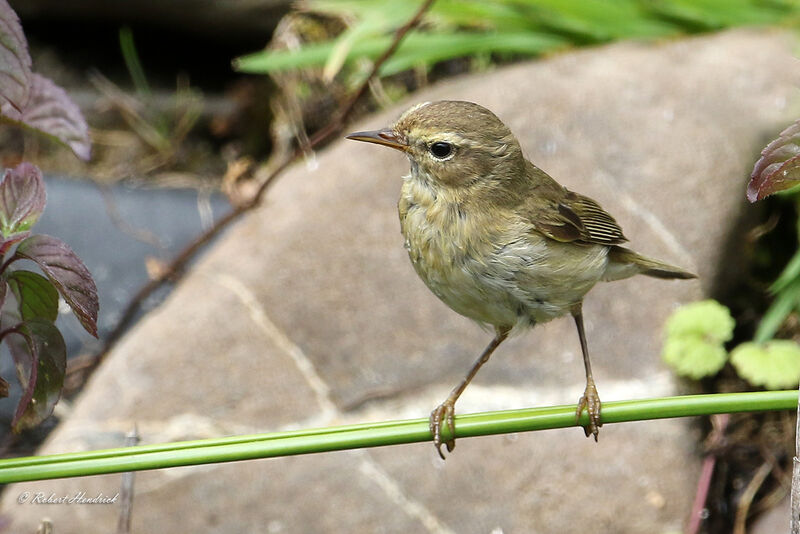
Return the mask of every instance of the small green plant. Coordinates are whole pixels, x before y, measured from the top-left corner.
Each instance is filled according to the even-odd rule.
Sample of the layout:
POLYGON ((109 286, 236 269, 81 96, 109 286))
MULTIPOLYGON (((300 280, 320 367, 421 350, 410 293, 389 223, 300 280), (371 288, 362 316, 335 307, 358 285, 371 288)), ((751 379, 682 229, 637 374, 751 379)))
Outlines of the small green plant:
MULTIPOLYGON (((793 341, 772 339, 789 314, 800 310, 800 252, 798 250, 769 289, 775 297, 759 324, 753 341, 740 344, 728 355, 723 344, 731 339, 735 324, 727 308, 712 300, 689 304, 678 309, 667 321, 666 338, 662 353, 663 359, 681 375, 696 379, 716 374, 724 365, 728 358, 738 374, 752 384, 772 389, 796 386, 800 380, 800 346, 793 341)), ((750 202, 755 202, 774 194, 794 194, 800 182, 800 119, 780 133, 778 137, 766 146, 754 166, 747 189, 747 197, 750 202)), ((795 200, 800 207, 800 200, 795 194, 795 200)))
MULTIPOLYGON (((6 170, 0 182, 0 310, 0 341, 5 342, 14 361, 23 392, 11 424, 15 432, 34 426, 50 415, 61 394, 66 367, 66 348, 63 338, 54 323, 58 315, 59 294, 71 308, 84 328, 97 337, 98 298, 95 284, 87 268, 70 247, 57 238, 31 232, 46 206, 46 193, 41 171, 31 163, 23 162, 14 168, 6 170), (22 260, 34 262, 44 275, 17 267, 22 260)), ((17 16, 5 0, 0 0, 0 85, 0 122, 19 126, 51 138, 69 147, 80 159, 88 159, 91 151, 87 125, 79 109, 63 90, 47 78, 32 72, 27 43, 17 16)), ((0 398, 9 396, 9 383, 0 377, 0 398)))
MULTIPOLYGON (((774 194, 779 194, 793 197, 797 209, 800 209, 800 197, 796 194, 800 179, 800 120, 797 120, 762 150, 761 157, 754 166, 747 189, 747 197, 750 202, 755 202, 774 194)), ((764 342, 772 338, 789 315, 800 310, 800 250, 798 249, 769 289, 775 298, 763 317, 755 333, 754 342, 764 342)), ((800 238, 800 221, 797 222, 797 233, 800 238)))
POLYGON ((795 387, 800 379, 800 348, 796 342, 789 340, 772 340, 764 343, 746 342, 739 345, 731 352, 730 359, 732 364, 740 376, 745 377, 750 383, 770 389, 779 389, 795 387))
MULTIPOLYGON (((771 339, 792 312, 800 311, 800 250, 794 255, 769 289, 775 298, 758 325, 753 341, 740 344, 730 354, 731 363, 739 375, 755 385, 773 389, 796 386, 800 380, 800 346, 793 341, 771 339)), ((715 374, 729 358, 723 344, 732 336, 733 320, 725 308, 712 300, 684 306, 673 314, 667 325, 667 336, 662 356, 679 374, 696 379, 715 374), (701 334, 691 340, 680 328, 693 329, 701 334), (726 315, 730 326, 712 318, 726 315)), ((795 194, 795 201, 800 207, 800 201, 795 193, 800 180, 800 119, 780 133, 778 137, 766 146, 754 166, 747 189, 747 197, 750 202, 756 202, 774 194, 795 194)), ((800 222, 797 231, 800 236, 800 222)))
POLYGON ((188 85, 188 80, 180 78, 175 95, 174 108, 164 111, 158 110, 153 104, 153 96, 134 42, 133 34, 130 28, 124 26, 119 33, 120 47, 124 61, 136 90, 137 98, 126 95, 110 81, 97 75, 93 77, 94 84, 105 94, 118 109, 123 119, 130 127, 155 153, 142 163, 141 167, 149 171, 173 163, 178 157, 181 146, 201 116, 203 108, 202 95, 188 85))
POLYGON ((666 324, 667 335, 662 354, 664 360, 681 375, 697 379, 717 373, 724 365, 728 357, 724 344, 732 338, 735 322, 727 308, 713 300, 706 300, 685 305, 672 314, 666 324))
POLYGON ((675 311, 668 320, 666 326, 666 338, 662 352, 663 359, 681 376, 698 379, 716 374, 729 359, 740 376, 752 384, 770 389, 778 389, 796 386, 800 380, 800 346, 792 340, 773 340, 758 342, 746 342, 739 345, 729 354, 724 344, 732 338, 735 322, 727 308, 712 299, 688 304, 675 311))

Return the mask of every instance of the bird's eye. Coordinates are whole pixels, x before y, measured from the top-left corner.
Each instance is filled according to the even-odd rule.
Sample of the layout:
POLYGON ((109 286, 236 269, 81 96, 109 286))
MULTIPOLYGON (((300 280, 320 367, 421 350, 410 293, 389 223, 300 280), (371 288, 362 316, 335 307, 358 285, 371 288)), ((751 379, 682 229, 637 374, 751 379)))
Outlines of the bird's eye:
POLYGON ((434 142, 430 147, 430 153, 435 157, 439 159, 444 159, 451 155, 453 151, 453 145, 447 142, 434 142))

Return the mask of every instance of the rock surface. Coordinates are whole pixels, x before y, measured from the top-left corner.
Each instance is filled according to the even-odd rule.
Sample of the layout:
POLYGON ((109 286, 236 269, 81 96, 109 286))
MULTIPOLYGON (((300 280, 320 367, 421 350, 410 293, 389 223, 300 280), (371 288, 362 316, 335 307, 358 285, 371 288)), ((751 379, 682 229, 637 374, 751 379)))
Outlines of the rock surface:
MULTIPOLYGON (((49 453, 119 446, 135 422, 147 443, 362 421, 426 416, 463 375, 490 336, 440 303, 417 279, 403 249, 394 205, 408 162, 395 152, 343 141, 318 155, 318 170, 294 167, 271 191, 263 208, 236 225, 197 266, 162 307, 149 314, 118 346, 41 452, 49 453)), ((651 45, 628 43, 578 51, 443 83, 352 129, 386 126, 411 102, 447 98, 473 100, 495 111, 517 135, 528 156, 565 185, 597 199, 621 224, 636 250, 696 271, 702 281, 668 282, 641 277, 596 287, 585 302, 588 336, 600 395, 605 401, 672 394, 679 390, 659 358, 662 323, 676 305, 705 296, 734 272, 744 204, 745 183, 760 148, 795 117, 798 76, 789 38, 783 33, 736 31, 700 38, 651 45)), ((175 532, 583 532, 662 533, 679 531, 687 516, 697 478, 697 436, 689 419, 605 426, 597 445, 575 429, 460 440, 454 454, 442 463, 429 443, 371 450, 137 473, 132 530, 175 532)), ((576 402, 584 387, 579 343, 570 319, 560 319, 504 344, 459 401, 460 412, 576 402)), ((33 532, 41 517, 50 516, 58 533, 109 532, 116 522, 117 507, 18 504, 22 492, 115 494, 121 476, 108 476, 17 484, 6 489, 0 505, 14 532, 33 532)))
POLYGON ((765 512, 754 521, 748 531, 752 534, 772 534, 790 531, 791 509, 790 497, 786 496, 781 502, 765 512))

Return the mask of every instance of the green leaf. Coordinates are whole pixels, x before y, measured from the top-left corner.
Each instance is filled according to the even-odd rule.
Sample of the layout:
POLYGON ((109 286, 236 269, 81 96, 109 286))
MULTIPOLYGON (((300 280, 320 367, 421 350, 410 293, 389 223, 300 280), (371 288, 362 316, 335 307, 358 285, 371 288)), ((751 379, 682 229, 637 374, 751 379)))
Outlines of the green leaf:
POLYGON ((667 339, 663 348, 662 357, 679 375, 694 379, 698 379, 716 374, 725 364, 727 357, 727 353, 723 346, 706 342, 701 338, 692 336, 683 338, 677 337, 667 339))
POLYGON ((741 377, 754 385, 763 386, 769 389, 780 389, 796 387, 800 378, 800 347, 796 342, 788 340, 773 340, 762 344, 750 342, 743 343, 731 352, 731 362, 741 377))
POLYGON ((663 1, 650 3, 650 8, 656 12, 685 24, 696 25, 704 29, 716 29, 731 25, 742 24, 767 24, 780 21, 790 9, 787 5, 777 5, 773 2, 755 2, 751 0, 675 0, 663 1))
POLYGON ((567 41, 563 38, 555 35, 538 32, 528 31, 524 32, 506 32, 474 33, 464 32, 453 34, 411 34, 401 44, 397 53, 387 60, 381 68, 380 74, 385 76, 395 74, 419 65, 429 65, 450 58, 468 56, 478 53, 514 53, 530 55, 536 55, 567 46, 567 41))
POLYGON ((453 0, 437 0, 433 5, 429 13, 429 18, 440 27, 448 28, 457 27, 475 29, 494 30, 500 32, 535 30, 542 31, 543 27, 540 20, 528 5, 522 3, 501 1, 497 2, 453 0))
POLYGON ((12 271, 8 277, 7 282, 17 301, 20 315, 23 320, 34 319, 41 319, 54 322, 58 314, 58 293, 55 287, 45 277, 33 272, 22 270, 12 271))
POLYGON ((674 312, 667 321, 666 326, 667 338, 662 351, 662 357, 666 363, 675 369, 678 374, 695 379, 716 374, 724 365, 728 355, 723 344, 732 338, 735 322, 727 308, 713 300, 706 300, 685 305, 674 312))
MULTIPOLYGON (((424 34, 416 33, 407 36, 400 45, 395 55, 382 66, 381 75, 391 75, 419 64, 430 63, 444 59, 469 55, 480 52, 507 52, 527 54, 538 54, 566 45, 566 39, 555 35, 526 31, 528 32, 486 33, 424 34)), ((236 70, 249 73, 262 74, 293 69, 325 65, 334 49, 333 42, 306 45, 300 50, 267 50, 234 59, 233 65, 236 70)), ((393 39, 388 36, 366 38, 353 43, 347 50, 345 61, 366 57, 374 60, 388 47, 393 39)))
POLYGON ((555 29, 595 41, 605 41, 617 38, 647 38, 678 33, 679 29, 668 22, 649 16, 641 8, 639 2, 618 0, 613 1, 599 0, 583 0, 579 2, 565 2, 561 0, 530 0, 526 2, 536 11, 543 23, 555 29))
POLYGON ((672 314, 667 322, 667 336, 672 337, 678 337, 697 336, 710 343, 722 344, 732 339, 735 322, 727 308, 716 301, 709 299, 688 304, 681 307, 672 314))

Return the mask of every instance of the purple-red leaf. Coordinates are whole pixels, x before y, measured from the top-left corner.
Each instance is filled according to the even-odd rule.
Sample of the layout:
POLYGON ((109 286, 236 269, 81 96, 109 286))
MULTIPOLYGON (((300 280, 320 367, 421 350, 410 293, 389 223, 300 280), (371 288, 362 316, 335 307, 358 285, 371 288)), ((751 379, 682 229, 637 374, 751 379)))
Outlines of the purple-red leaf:
POLYGON ((99 306, 96 286, 88 269, 68 245, 54 237, 46 235, 33 235, 20 243, 15 252, 15 256, 29 259, 37 263, 40 268, 70 306, 80 322, 89 333, 97 338, 97 315, 99 306))
POLYGON ((14 234, 27 231, 40 217, 45 207, 46 201, 45 187, 40 170, 34 165, 27 162, 23 162, 13 169, 7 170, 0 184, 0 231, 6 239, 14 234))
POLYGON ((15 233, 7 237, 0 239, 0 257, 4 257, 6 253, 13 245, 25 239, 31 235, 30 231, 21 232, 15 233))
MULTIPOLYGON (((7 285, 0 278, 0 309, 2 308, 5 302, 7 291, 7 285)), ((0 395, 1 398, 3 396, 1 395, 0 395)))
POLYGON ((50 80, 33 72, 31 79, 31 85, 29 98, 22 110, 18 110, 6 103, 0 105, 0 113, 9 119, 22 125, 40 132, 68 146, 80 158, 87 161, 90 157, 91 147, 88 131, 88 126, 80 110, 63 89, 50 80))
POLYGON ((755 164, 747 190, 747 199, 751 202, 756 202, 774 193, 788 189, 800 183, 800 119, 782 132, 779 137, 768 144, 761 153, 761 157, 755 164))
POLYGON ((31 83, 31 59, 29 55, 27 43, 18 17, 6 0, 0 0, 0 104, 8 105, 20 112, 28 102, 31 83))
POLYGON ((57 328, 51 322, 35 319, 22 322, 14 328, 14 332, 5 337, 16 366, 19 380, 23 388, 23 394, 18 405, 11 427, 16 432, 36 426, 50 415, 61 394, 66 367, 66 348, 63 338, 57 328))
POLYGON ((6 0, 0 0, 0 119, 33 129, 66 145, 80 158, 86 160, 90 158, 91 146, 86 122, 80 110, 63 89, 48 79, 31 71, 31 59, 28 52, 28 45, 18 18, 6 0))

